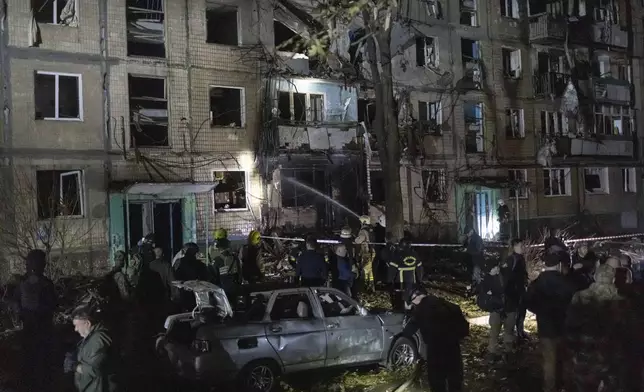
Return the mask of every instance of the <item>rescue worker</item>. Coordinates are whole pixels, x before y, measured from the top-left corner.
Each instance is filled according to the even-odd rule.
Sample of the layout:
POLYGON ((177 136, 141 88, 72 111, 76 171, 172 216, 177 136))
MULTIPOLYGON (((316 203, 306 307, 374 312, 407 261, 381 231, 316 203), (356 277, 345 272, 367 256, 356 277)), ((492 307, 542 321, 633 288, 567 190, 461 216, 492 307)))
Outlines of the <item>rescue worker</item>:
POLYGON ((375 291, 374 272, 373 266, 375 258, 375 251, 371 243, 373 242, 371 231, 369 227, 370 223, 370 219, 367 215, 360 218, 361 228, 354 242, 358 263, 361 267, 362 271, 361 275, 363 282, 363 287, 370 291, 375 291))
POLYGON ((226 249, 230 249, 230 242, 228 239, 228 234, 226 229, 222 228, 217 228, 213 233, 214 243, 209 248, 208 252, 209 264, 212 264, 222 250, 226 249))
POLYGON ((390 279, 393 283, 393 289, 394 291, 392 308, 400 310, 400 303, 403 302, 405 311, 411 308, 410 302, 410 297, 416 285, 421 282, 422 276, 422 265, 417 254, 411 247, 411 243, 408 237, 404 237, 400 241, 398 251, 395 258, 390 263, 390 270, 389 268, 390 279))
POLYGON ((209 281, 210 276, 206 265, 198 260, 197 256, 199 252, 199 246, 195 243, 186 243, 182 252, 182 257, 178 259, 173 266, 175 278, 180 281, 187 281, 194 280, 209 281))
POLYGON ((315 238, 309 235, 306 240, 306 249, 299 257, 297 261, 296 274, 299 279, 302 286, 317 287, 325 286, 328 275, 328 264, 324 261, 324 256, 317 251, 317 242, 315 238))
POLYGON ((216 248, 215 257, 212 261, 212 266, 217 282, 226 293, 230 301, 233 305, 236 304, 237 290, 238 286, 242 283, 242 271, 241 264, 237 256, 231 251, 229 241, 225 238, 220 238, 220 242, 216 248))
POLYGON ((300 244, 298 241, 292 241, 290 245, 290 248, 288 254, 288 259, 289 263, 294 269, 296 268, 297 260, 302 251, 300 244))
POLYGON ((23 328, 21 333, 23 350, 22 361, 22 379, 26 391, 45 391, 50 390, 49 361, 53 331, 53 317, 56 304, 56 295, 53 282, 44 275, 47 255, 42 250, 34 249, 27 254, 26 261, 27 273, 15 292, 16 301, 20 318, 23 323, 23 328))
POLYGON ((261 281, 263 277, 263 257, 261 251, 261 235, 259 231, 254 230, 249 233, 247 244, 241 249, 239 257, 242 263, 242 273, 244 280, 252 284, 261 281))

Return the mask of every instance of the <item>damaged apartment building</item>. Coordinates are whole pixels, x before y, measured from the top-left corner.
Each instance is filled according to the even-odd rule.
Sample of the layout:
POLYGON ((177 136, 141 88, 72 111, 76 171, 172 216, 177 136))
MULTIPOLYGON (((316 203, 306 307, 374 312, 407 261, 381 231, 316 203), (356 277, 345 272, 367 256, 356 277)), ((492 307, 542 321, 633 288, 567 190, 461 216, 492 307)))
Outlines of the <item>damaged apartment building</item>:
MULTIPOLYGON (((255 168, 254 145, 261 123, 261 80, 257 61, 263 26, 272 25, 272 18, 261 13, 257 1, 225 1, 194 0, 183 2, 156 0, 7 0, 0 19, 0 62, 4 88, 0 92, 3 102, 1 147, 3 162, 4 205, 25 204, 25 217, 2 210, 15 225, 4 225, 0 237, 5 244, 20 230, 35 238, 36 246, 52 245, 52 252, 70 259, 92 258, 90 263, 81 263, 87 268, 101 264, 114 252, 131 248, 147 233, 154 232, 167 255, 174 255, 186 242, 206 243, 215 227, 225 227, 234 236, 245 236, 250 230, 260 226, 263 191, 255 168), (20 195, 21 187, 31 192, 26 199, 20 195)), ((11 258, 20 252, 3 247, 3 256, 11 258)))
MULTIPOLYGON (((623 0, 526 1, 522 0, 500 0, 489 2, 474 0, 408 0, 401 2, 392 35, 392 45, 396 106, 404 147, 400 170, 405 221, 411 231, 430 236, 453 237, 469 226, 478 230, 487 239, 497 238, 500 230, 498 207, 500 199, 509 207, 513 235, 538 234, 545 226, 570 227, 574 231, 588 233, 619 233, 637 230, 643 223, 637 207, 641 204, 641 124, 636 114, 641 108, 641 53, 643 7, 639 2, 623 0)), ((384 212, 384 185, 380 169, 376 139, 370 125, 375 113, 375 97, 367 84, 369 71, 360 41, 365 34, 358 22, 346 28, 347 34, 332 44, 334 55, 327 66, 354 83, 338 83, 329 75, 323 82, 343 92, 324 97, 324 105, 346 106, 345 122, 356 122, 356 149, 346 143, 354 134, 335 137, 316 117, 318 95, 321 90, 310 65, 316 62, 301 53, 279 53, 293 75, 307 75, 304 88, 295 76, 289 78, 290 92, 274 89, 273 125, 278 131, 281 162, 296 166, 298 154, 321 157, 342 150, 355 152, 355 159, 366 167, 357 194, 374 219, 384 212), (307 124, 293 130, 295 105, 301 105, 307 124), (350 101, 347 86, 357 86, 357 102, 350 101), (322 132, 324 145, 314 136, 314 132, 322 132)), ((302 0, 284 4, 299 22, 275 12, 275 41, 283 41, 289 34, 278 36, 279 31, 302 34, 315 28, 315 9, 302 0)), ((333 187, 319 185, 316 189, 333 196, 333 187)), ((328 168, 338 164, 330 157, 328 168)))

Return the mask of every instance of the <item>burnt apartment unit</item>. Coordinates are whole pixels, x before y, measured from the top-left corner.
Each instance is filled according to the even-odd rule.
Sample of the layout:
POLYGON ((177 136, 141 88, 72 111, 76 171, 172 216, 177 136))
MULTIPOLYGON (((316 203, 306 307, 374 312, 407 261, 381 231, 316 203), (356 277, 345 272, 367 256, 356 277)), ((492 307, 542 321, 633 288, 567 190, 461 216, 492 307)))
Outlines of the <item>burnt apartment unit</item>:
MULTIPOLYGON (((154 231, 168 254, 173 254, 187 241, 203 243, 215 227, 225 227, 233 234, 244 234, 259 225, 259 211, 263 193, 254 169, 254 139, 260 124, 260 84, 257 52, 261 27, 273 21, 261 21, 255 1, 215 2, 200 0, 182 2, 155 0, 8 0, 0 34, 3 38, 0 50, 4 90, 0 90, 4 101, 2 150, 5 179, 11 179, 18 195, 19 184, 31 191, 29 198, 15 197, 12 203, 59 200, 73 207, 60 208, 24 207, 34 212, 27 223, 40 233, 43 226, 73 227, 66 236, 77 240, 65 241, 66 253, 93 254, 96 262, 104 262, 109 255, 132 246, 145 234, 154 231)), ((59 248, 63 242, 42 238, 59 248)))

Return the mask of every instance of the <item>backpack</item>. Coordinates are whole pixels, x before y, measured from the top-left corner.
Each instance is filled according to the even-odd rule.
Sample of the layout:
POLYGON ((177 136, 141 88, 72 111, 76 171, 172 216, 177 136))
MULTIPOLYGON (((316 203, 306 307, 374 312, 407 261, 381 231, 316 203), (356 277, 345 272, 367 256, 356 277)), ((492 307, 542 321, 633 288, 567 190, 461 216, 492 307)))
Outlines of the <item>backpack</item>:
POLYGON ((455 339, 459 340, 459 341, 469 336, 469 323, 463 314, 459 306, 453 303, 446 300, 442 300, 444 310, 445 314, 445 319, 449 321, 448 325, 452 327, 450 331, 449 331, 455 339))

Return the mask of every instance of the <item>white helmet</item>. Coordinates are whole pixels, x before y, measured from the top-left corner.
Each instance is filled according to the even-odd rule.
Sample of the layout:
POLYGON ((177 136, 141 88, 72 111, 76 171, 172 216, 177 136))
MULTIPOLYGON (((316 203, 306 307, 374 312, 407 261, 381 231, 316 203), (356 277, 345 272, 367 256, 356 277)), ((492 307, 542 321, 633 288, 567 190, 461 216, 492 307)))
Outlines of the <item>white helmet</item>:
POLYGON ((384 214, 378 217, 378 224, 383 227, 386 227, 386 218, 384 214))
POLYGON ((359 218, 361 225, 370 225, 371 223, 371 219, 368 215, 364 215, 359 218))
POLYGON ((350 228, 345 226, 345 227, 342 228, 340 235, 341 238, 347 239, 352 237, 352 233, 350 228))
POLYGON ((498 199, 498 205, 502 206, 503 205, 505 204, 504 200, 502 199, 498 199))

